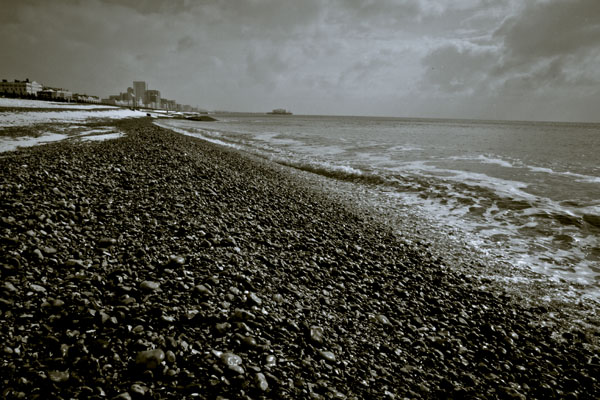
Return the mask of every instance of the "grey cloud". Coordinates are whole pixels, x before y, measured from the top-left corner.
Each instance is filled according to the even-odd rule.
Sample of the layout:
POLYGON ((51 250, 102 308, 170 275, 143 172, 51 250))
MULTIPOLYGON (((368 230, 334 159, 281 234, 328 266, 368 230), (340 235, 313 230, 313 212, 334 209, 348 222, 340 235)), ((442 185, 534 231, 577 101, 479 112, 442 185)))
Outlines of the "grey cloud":
POLYGON ((423 83, 425 87, 432 86, 440 91, 449 93, 460 92, 478 87, 487 78, 488 72, 492 67, 498 56, 491 49, 474 47, 462 49, 455 45, 450 44, 437 48, 428 54, 422 61, 423 64, 426 69, 423 78, 423 83))
POLYGON ((187 35, 178 40, 177 45, 177 51, 180 52, 187 50, 193 47, 195 43, 194 39, 191 36, 187 35))
POLYGON ((506 20, 493 35, 504 44, 506 55, 504 69, 508 69, 532 62, 540 58, 560 57, 573 54, 587 50, 591 47, 597 47, 600 42, 600 3, 596 0, 583 0, 561 1, 554 0, 532 3, 524 8, 521 13, 506 20))
MULTIPOLYGON (((191 9, 195 2, 188 0, 109 0, 100 0, 107 4, 121 6, 133 9, 142 14, 148 15, 149 14, 178 14, 191 9)), ((69 1, 78 1, 76 0, 66 0, 69 1)))

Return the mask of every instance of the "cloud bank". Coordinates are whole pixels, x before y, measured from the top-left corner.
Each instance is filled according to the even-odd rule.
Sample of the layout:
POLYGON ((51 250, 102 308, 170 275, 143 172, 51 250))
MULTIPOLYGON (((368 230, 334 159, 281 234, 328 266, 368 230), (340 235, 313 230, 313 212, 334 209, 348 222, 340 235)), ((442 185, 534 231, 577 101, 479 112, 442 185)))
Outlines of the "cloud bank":
POLYGON ((263 112, 278 107, 290 108, 297 113, 471 118, 544 119, 599 121, 596 108, 600 101, 600 3, 594 0, 542 0, 522 2, 515 0, 378 0, 255 0, 239 1, 215 0, 156 0, 140 2, 133 0, 22 0, 10 5, 0 15, 0 69, 5 79, 33 78, 46 84, 104 96, 124 90, 134 80, 144 80, 164 96, 206 108, 263 112))

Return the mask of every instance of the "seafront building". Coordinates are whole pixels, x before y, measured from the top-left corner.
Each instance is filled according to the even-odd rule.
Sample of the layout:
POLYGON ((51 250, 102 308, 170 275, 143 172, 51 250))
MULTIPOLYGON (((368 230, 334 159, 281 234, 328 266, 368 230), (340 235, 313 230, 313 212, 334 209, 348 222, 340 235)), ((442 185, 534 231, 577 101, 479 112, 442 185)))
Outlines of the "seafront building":
POLYGON ((86 94, 78 94, 62 88, 47 87, 35 81, 28 80, 30 79, 9 81, 4 78, 0 83, 0 96, 24 98, 31 98, 45 100, 69 102, 73 101, 86 103, 105 104, 128 107, 140 107, 182 112, 200 112, 199 108, 188 105, 179 104, 174 100, 170 100, 162 97, 160 91, 155 89, 149 90, 146 81, 133 81, 133 87, 128 87, 126 91, 122 92, 118 95, 111 95, 107 98, 101 99, 96 96, 90 96, 86 94))
POLYGON ((160 91, 156 90, 146 90, 145 95, 145 104, 149 106, 151 108, 161 108, 161 96, 160 91))
POLYGON ((39 83, 35 81, 29 81, 29 79, 25 79, 24 81, 16 80, 10 82, 4 78, 0 84, 0 93, 5 94, 22 97, 35 96, 43 90, 43 86, 39 83))
POLYGON ((134 81, 133 83, 133 87, 135 99, 138 104, 145 104, 145 99, 147 87, 145 81, 134 81))

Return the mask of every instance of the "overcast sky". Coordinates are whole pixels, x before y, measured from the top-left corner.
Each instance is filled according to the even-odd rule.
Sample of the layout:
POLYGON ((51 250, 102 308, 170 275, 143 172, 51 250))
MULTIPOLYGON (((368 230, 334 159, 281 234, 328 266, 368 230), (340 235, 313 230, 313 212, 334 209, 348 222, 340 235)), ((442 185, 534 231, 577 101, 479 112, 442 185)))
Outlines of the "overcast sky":
POLYGON ((382 115, 391 116, 583 121, 600 121, 600 0, 203 0, 4 0, 0 17, 0 74, 3 79, 31 79, 52 86, 105 97, 124 91, 135 80, 143 80, 164 97, 209 109, 261 112, 284 106, 299 114, 382 115))

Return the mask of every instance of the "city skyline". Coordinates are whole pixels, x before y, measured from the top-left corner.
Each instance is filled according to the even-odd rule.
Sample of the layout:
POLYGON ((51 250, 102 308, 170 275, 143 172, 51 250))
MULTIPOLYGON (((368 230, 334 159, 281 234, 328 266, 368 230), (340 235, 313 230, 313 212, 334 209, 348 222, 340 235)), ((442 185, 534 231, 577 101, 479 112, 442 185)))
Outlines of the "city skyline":
POLYGON ((204 108, 262 112, 281 107, 299 114, 365 115, 454 118, 580 121, 599 122, 597 107, 600 101, 600 3, 590 0, 557 1, 465 0, 450 3, 440 0, 324 1, 308 0, 303 2, 264 0, 230 3, 214 0, 202 2, 153 0, 142 3, 128 0, 53 1, 25 0, 6 5, 0 18, 0 34, 3 51, 0 70, 6 79, 30 78, 102 97, 121 91, 121 83, 145 77, 146 82, 159 82, 161 95, 204 108))

